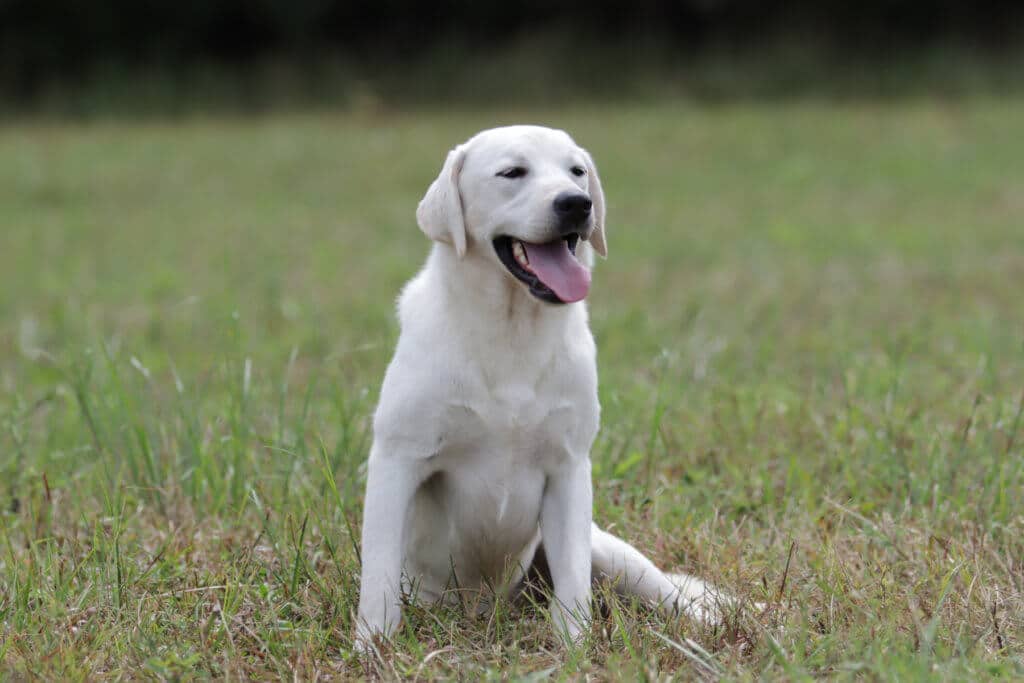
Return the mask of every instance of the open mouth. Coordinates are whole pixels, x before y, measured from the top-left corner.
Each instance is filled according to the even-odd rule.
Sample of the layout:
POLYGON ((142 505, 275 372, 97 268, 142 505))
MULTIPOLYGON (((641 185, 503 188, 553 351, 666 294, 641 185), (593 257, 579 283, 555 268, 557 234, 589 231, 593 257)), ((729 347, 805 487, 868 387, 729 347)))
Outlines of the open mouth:
POLYGON ((590 272, 574 255, 580 236, 574 233, 541 245, 524 242, 508 236, 497 237, 493 242, 496 253, 503 264, 517 279, 527 285, 531 294, 545 302, 559 304, 576 302, 583 299, 588 293, 590 284, 590 272))

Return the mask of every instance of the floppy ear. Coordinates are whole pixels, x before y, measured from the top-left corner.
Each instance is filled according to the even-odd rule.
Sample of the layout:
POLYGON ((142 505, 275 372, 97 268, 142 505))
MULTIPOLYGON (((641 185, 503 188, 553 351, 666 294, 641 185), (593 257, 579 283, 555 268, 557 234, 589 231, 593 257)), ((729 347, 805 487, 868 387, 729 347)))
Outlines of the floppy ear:
POLYGON ((432 183, 418 206, 416 214, 419 227, 432 240, 453 245, 460 259, 466 252, 466 233, 461 196, 458 187, 458 182, 465 157, 466 145, 459 145, 448 153, 446 160, 438 176, 432 183))
POLYGON ((595 251, 603 257, 607 257, 607 250, 605 233, 606 213, 606 204, 601 182, 592 158, 589 153, 583 150, 587 168, 588 180, 588 191, 593 204, 594 228, 589 240, 595 251))

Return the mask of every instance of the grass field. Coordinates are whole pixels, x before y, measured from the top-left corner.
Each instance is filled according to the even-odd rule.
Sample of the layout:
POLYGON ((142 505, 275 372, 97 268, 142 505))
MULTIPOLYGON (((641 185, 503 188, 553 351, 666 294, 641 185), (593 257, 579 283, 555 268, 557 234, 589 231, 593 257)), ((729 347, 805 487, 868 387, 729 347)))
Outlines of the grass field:
POLYGON ((955 100, 638 105, 538 111, 277 116, 260 119, 187 119, 177 123, 9 124, 0 133, 0 669, 19 678, 414 676, 538 680, 550 677, 784 679, 823 675, 872 680, 964 680, 1024 672, 1024 100, 970 98, 955 100), (663 565, 696 573, 770 609, 734 614, 718 629, 664 618, 613 600, 583 648, 560 652, 542 611, 501 604, 485 619, 450 610, 413 609, 384 659, 361 662, 351 654, 352 618, 358 595, 358 535, 371 411, 397 333, 392 301, 429 249, 414 223, 414 207, 450 146, 483 127, 521 121, 564 126, 595 155, 608 193, 610 258, 598 266, 589 305, 599 349, 603 425, 593 452, 596 517, 663 565))

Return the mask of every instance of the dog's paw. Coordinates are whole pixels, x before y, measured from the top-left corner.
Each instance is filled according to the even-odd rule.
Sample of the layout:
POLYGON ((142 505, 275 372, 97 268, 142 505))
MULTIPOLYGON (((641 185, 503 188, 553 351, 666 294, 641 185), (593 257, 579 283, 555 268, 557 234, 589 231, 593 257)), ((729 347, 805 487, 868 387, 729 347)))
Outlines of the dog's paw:
POLYGON ((722 596, 721 592, 703 581, 692 576, 684 574, 666 574, 667 578, 676 587, 676 592, 662 605, 696 621, 702 623, 718 623, 722 617, 720 606, 722 596))
POLYGON ((551 614, 552 624, 563 645, 568 648, 579 647, 585 643, 590 630, 590 619, 589 610, 567 610, 560 604, 556 603, 551 606, 551 614))
POLYGON ((383 630, 374 628, 369 626, 364 622, 360 622, 357 626, 352 648, 354 653, 360 657, 368 657, 379 653, 378 642, 386 638, 383 630))
POLYGON ((742 610, 760 615, 769 607, 764 603, 743 601, 697 578, 684 574, 668 574, 669 581, 678 588, 672 606, 676 611, 698 622, 711 625, 722 624, 728 616, 742 610))

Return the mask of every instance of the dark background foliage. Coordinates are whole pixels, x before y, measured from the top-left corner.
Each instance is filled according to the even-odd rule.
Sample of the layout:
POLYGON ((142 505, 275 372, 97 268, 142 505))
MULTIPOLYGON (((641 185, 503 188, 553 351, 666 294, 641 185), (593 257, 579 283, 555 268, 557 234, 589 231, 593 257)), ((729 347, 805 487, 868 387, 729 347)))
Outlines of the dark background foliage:
POLYGON ((97 74, 147 69, 171 74, 203 64, 236 69, 265 59, 298 66, 332 60, 359 70, 414 63, 441 50, 471 57, 492 56, 514 43, 540 34, 563 50, 629 52, 656 44, 659 54, 687 58, 712 50, 755 51, 765 43, 809 45, 830 58, 857 62, 895 59, 913 51, 953 45, 983 54, 999 54, 1015 47, 1024 27, 1024 3, 1002 0, 996 2, 884 0, 792 0, 784 3, 753 0, 643 0, 627 3, 553 3, 543 0, 521 0, 515 3, 374 1, 272 0, 209 2, 202 0, 171 2, 112 0, 104 2, 4 0, 0 3, 0 91, 13 101, 31 98, 54 84, 74 83, 97 74))

